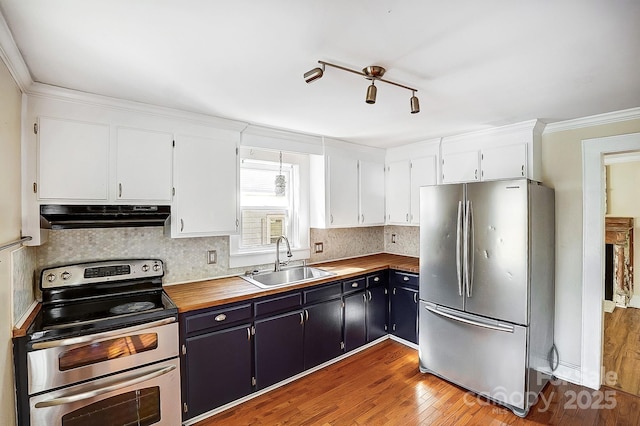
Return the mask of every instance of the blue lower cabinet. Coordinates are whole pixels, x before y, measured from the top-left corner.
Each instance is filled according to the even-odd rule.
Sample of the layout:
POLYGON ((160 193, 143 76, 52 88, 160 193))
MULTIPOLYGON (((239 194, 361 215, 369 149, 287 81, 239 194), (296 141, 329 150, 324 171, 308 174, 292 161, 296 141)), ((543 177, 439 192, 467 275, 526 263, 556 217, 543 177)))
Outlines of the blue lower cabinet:
POLYGON ((344 297, 344 335, 345 351, 350 351, 364 345, 367 341, 367 323, 366 319, 367 301, 367 295, 363 290, 344 297))
POLYGON ((243 324, 235 327, 187 338, 185 344, 187 357, 185 364, 187 370, 181 374, 186 375, 186 400, 183 407, 187 418, 191 418, 249 394, 252 392, 252 345, 250 337, 251 324, 243 324))
POLYGON ((366 297, 366 314, 367 336, 367 342, 370 342, 387 335, 388 331, 389 304, 387 294, 387 288, 385 284, 384 286, 378 286, 367 289, 365 293, 366 297))
POLYGON ((293 376, 303 371, 304 367, 303 349, 304 315, 302 309, 292 312, 255 321, 255 368, 256 388, 261 389, 293 376))
POLYGON ((304 368, 309 369, 339 356, 343 353, 342 329, 343 324, 342 309, 342 300, 340 298, 305 307, 304 310, 305 324, 304 331, 304 368))
POLYGON ((391 328, 390 332, 394 335, 410 342, 417 344, 418 338, 418 290, 410 288, 401 287, 392 285, 390 288, 390 322, 391 328))

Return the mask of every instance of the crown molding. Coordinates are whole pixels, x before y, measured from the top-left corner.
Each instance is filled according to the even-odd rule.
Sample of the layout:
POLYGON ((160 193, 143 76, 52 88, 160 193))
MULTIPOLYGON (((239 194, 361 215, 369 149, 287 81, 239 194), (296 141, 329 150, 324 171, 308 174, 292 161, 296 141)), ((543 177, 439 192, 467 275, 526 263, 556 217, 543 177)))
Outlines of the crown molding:
POLYGON ((11 32, 2 14, 0 12, 0 58, 6 65, 9 71, 20 90, 24 93, 27 93, 33 82, 31 75, 16 44, 11 32))
POLYGON ((629 109, 611 112, 569 120, 552 123, 547 124, 543 132, 545 134, 559 132, 563 131, 608 124, 637 119, 640 119, 640 107, 636 107, 629 109))

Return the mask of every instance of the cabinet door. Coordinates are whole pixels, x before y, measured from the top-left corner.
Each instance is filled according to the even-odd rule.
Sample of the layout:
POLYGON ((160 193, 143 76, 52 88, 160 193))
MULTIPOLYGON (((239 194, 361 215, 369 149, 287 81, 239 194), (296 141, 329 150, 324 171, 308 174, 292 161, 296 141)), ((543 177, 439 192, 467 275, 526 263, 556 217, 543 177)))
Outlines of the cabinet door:
POLYGON ((39 199, 60 199, 98 201, 106 201, 108 197, 109 130, 109 125, 41 117, 39 121, 38 134, 38 193, 39 199))
POLYGON ((360 291, 344 297, 344 335, 345 351, 350 351, 365 344, 367 340, 366 319, 366 292, 360 291))
POLYGON ((390 299, 390 314, 391 332, 396 336, 413 343, 417 343, 417 330, 418 298, 418 291, 401 287, 392 286, 391 290, 390 299))
POLYGON ((174 202, 176 213, 172 220, 172 236, 183 237, 205 235, 222 235, 235 233, 237 229, 237 161, 236 142, 229 140, 187 136, 177 136, 174 156, 176 196, 174 202))
POLYGON ((304 368, 308 369, 334 358, 342 354, 342 326, 343 322, 342 313, 342 299, 336 299, 307 307, 304 311, 305 317, 304 344, 304 368))
POLYGON ((358 224, 358 164, 357 160, 346 155, 333 155, 328 158, 329 190, 329 226, 336 227, 352 226, 358 224))
POLYGON ((249 338, 250 324, 240 326, 186 339, 186 364, 187 370, 183 377, 186 381, 187 391, 187 418, 193 417, 249 394, 252 390, 252 376, 251 372, 252 346, 249 338))
POLYGON ((405 160, 390 163, 387 167, 386 182, 386 222, 392 224, 407 224, 410 220, 410 202, 412 194, 411 187, 411 176, 413 171, 411 169, 411 162, 405 160))
POLYGON ((367 289, 366 294, 367 298, 366 309, 367 337, 367 342, 370 342, 379 338, 387 334, 388 314, 388 307, 387 290, 386 286, 378 286, 367 289))
POLYGON ((410 223, 417 225, 420 223, 420 186, 435 185, 437 182, 437 160, 436 156, 429 156, 412 160, 410 172, 411 202, 410 223))
POLYGON ((172 153, 173 135, 168 133, 126 128, 118 128, 117 133, 116 156, 116 178, 117 182, 116 199, 121 200, 147 200, 170 201, 172 186, 172 153))
POLYGON ((443 175, 442 179, 442 183, 467 182, 476 181, 480 180, 480 160, 479 151, 475 150, 474 151, 470 151, 446 154, 443 154, 442 171, 443 175))
POLYGON ((359 192, 360 214, 359 224, 364 225, 384 224, 385 216, 385 194, 384 189, 385 187, 384 164, 365 161, 359 161, 359 192))
POLYGON ((257 389, 262 389, 299 373, 304 369, 303 350, 303 338, 304 322, 303 312, 300 310, 255 321, 255 373, 257 389))
POLYGON ((518 144, 486 149, 482 150, 481 158, 482 172, 482 180, 491 180, 509 178, 516 178, 525 177, 527 172, 526 168, 527 160, 527 144, 518 144))

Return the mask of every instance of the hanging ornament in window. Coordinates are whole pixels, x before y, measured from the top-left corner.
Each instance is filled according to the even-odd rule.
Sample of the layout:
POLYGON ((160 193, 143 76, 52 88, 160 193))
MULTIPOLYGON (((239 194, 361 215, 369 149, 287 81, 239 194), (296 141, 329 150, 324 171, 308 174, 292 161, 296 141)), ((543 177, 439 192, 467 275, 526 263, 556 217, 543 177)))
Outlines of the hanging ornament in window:
POLYGON ((285 194, 286 181, 285 177, 282 173, 282 152, 280 152, 279 160, 280 170, 279 174, 275 176, 275 195, 278 196, 284 196, 285 194))

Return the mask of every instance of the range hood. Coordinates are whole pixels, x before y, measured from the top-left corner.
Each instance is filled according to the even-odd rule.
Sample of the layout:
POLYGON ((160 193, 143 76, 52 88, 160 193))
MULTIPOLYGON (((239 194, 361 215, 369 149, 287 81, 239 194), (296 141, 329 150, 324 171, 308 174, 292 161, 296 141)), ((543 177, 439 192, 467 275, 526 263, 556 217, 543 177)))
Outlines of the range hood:
POLYGON ((50 229, 110 228, 127 227, 164 226, 170 215, 170 206, 164 205, 40 205, 41 228, 50 229))

